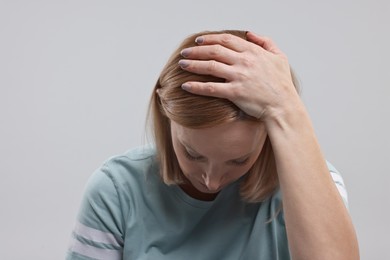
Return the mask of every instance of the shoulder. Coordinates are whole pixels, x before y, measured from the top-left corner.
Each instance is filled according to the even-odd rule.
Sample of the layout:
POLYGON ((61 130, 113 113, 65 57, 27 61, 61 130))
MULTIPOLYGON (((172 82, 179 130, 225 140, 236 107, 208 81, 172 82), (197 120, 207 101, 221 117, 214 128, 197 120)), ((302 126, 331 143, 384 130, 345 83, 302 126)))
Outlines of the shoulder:
POLYGON ((122 185, 132 180, 143 178, 151 174, 155 174, 158 170, 155 148, 151 144, 146 146, 137 147, 129 150, 122 154, 110 157, 97 171, 103 173, 116 185, 122 185))
POLYGON ((152 146, 146 146, 131 149, 120 155, 114 156, 105 161, 102 166, 97 169, 90 177, 86 185, 83 198, 80 217, 83 218, 82 223, 87 224, 92 219, 91 214, 101 214, 103 218, 114 215, 117 220, 125 216, 131 207, 131 203, 140 192, 143 192, 146 178, 152 175, 158 176, 158 167, 156 166, 155 151, 152 146))
POLYGON ((142 186, 148 176, 157 175, 158 169, 155 157, 155 150, 153 146, 134 147, 122 154, 111 157, 102 164, 90 177, 86 185, 85 196, 90 199, 95 201, 103 198, 115 200, 121 200, 126 201, 127 197, 135 190, 142 190, 142 186))
POLYGON ((147 146, 142 146, 129 149, 129 150, 122 154, 113 156, 104 162, 103 167, 117 168, 129 166, 132 167, 152 165, 155 160, 155 156, 156 154, 154 146, 150 145, 145 145, 147 146))
POLYGON ((99 191, 106 191, 115 189, 115 192, 119 193, 128 192, 133 188, 143 184, 145 180, 153 176, 157 176, 159 169, 156 158, 156 154, 154 146, 150 145, 145 145, 147 146, 136 147, 129 150, 122 154, 116 155, 111 157, 107 160, 93 173, 88 182, 88 186, 99 191))

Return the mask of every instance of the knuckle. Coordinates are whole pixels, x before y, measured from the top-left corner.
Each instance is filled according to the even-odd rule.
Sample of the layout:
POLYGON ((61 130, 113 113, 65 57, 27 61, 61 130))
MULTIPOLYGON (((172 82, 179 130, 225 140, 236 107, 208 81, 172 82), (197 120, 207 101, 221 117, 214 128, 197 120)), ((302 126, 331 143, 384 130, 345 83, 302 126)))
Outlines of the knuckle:
POLYGON ((212 60, 208 62, 208 66, 207 69, 209 72, 213 72, 215 71, 217 66, 217 62, 214 60, 212 60))
POLYGON ((240 100, 242 97, 242 91, 240 87, 237 85, 235 84, 231 86, 231 90, 230 92, 231 94, 230 99, 233 100, 240 100))
POLYGON ((228 34, 224 33, 223 35, 222 33, 221 42, 224 44, 229 44, 232 40, 233 36, 230 34, 228 34))
POLYGON ((211 84, 213 83, 205 83, 203 88, 205 92, 205 93, 210 94, 210 95, 215 93, 215 87, 211 84))
POLYGON ((241 58, 241 63, 246 67, 251 67, 253 64, 253 58, 251 56, 247 55, 243 55, 241 58))
POLYGON ((220 45, 213 45, 211 48, 210 53, 211 57, 219 57, 221 55, 222 51, 222 46, 220 45))
POLYGON ((246 76, 245 72, 240 71, 239 73, 238 71, 236 77, 238 81, 245 81, 247 78, 247 74, 246 76))

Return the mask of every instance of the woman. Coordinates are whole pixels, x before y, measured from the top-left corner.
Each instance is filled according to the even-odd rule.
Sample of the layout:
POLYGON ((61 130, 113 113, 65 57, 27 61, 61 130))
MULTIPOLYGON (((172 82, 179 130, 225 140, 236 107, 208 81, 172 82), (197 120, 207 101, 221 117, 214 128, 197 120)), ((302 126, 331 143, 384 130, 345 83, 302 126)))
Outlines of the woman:
POLYGON ((205 32, 188 37, 171 57, 160 76, 151 99, 150 110, 155 138, 155 146, 134 149, 121 156, 111 157, 91 178, 87 187, 68 254, 68 259, 298 259, 359 259, 358 247, 354 229, 346 207, 346 195, 341 177, 323 158, 307 112, 297 93, 295 81, 286 57, 269 39, 241 31, 223 31, 219 32, 205 32))

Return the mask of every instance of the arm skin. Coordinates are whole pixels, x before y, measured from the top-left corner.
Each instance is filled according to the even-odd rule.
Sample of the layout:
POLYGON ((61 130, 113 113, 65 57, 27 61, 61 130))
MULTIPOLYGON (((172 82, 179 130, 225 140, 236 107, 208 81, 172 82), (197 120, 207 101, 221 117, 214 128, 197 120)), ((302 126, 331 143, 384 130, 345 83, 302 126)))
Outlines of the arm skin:
POLYGON ((354 228, 348 212, 330 175, 323 155, 317 140, 308 114, 293 85, 287 58, 270 39, 258 36, 249 32, 247 35, 248 41, 228 34, 204 35, 196 47, 182 50, 183 59, 178 63, 183 69, 200 74, 209 74, 227 79, 225 83, 214 83, 188 82, 182 85, 183 89, 196 94, 214 96, 229 99, 248 114, 261 119, 264 123, 271 141, 276 160, 277 169, 283 196, 283 203, 287 233, 291 255, 293 260, 308 259, 325 259, 338 260, 359 259, 359 253, 358 244, 354 228))

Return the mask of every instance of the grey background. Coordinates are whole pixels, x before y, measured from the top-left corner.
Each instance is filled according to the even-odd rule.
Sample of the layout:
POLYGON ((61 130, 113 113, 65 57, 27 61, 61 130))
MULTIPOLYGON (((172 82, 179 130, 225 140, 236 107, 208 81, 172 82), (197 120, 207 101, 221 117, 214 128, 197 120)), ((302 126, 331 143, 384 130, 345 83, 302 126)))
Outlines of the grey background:
POLYGON ((389 226, 390 213, 389 198, 389 113, 390 109, 389 46, 390 5, 388 0, 344 1, 335 0, 321 1, 177 1, 36 1, 0 0, 0 169, 0 259, 63 259, 69 240, 86 180, 93 171, 107 158, 144 142, 144 122, 149 95, 159 73, 171 52, 186 35, 206 29, 245 29, 272 37, 285 52, 299 76, 303 89, 303 99, 310 113, 325 155, 343 174, 349 194, 350 209, 359 238, 362 259, 390 259, 389 226))

